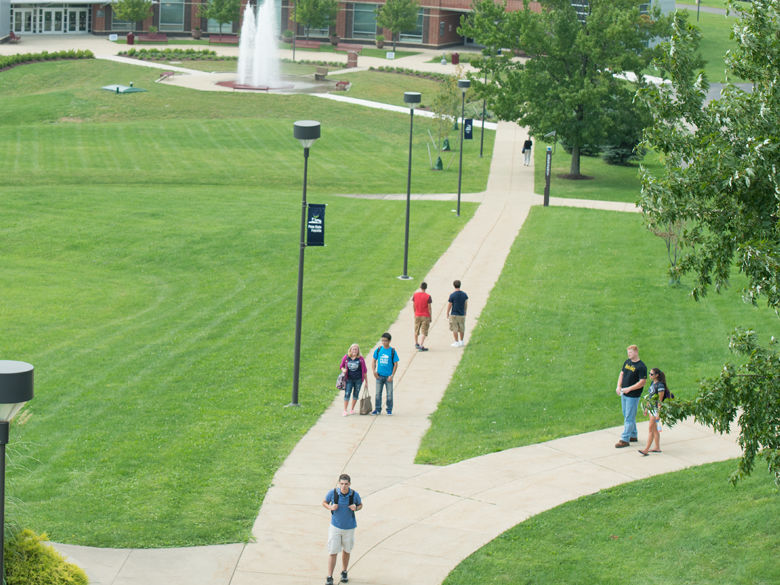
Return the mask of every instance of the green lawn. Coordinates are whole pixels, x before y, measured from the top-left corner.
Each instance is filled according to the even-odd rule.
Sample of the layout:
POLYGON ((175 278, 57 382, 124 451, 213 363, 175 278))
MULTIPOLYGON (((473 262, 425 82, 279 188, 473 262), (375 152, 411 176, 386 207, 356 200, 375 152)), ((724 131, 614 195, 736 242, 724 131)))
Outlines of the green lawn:
POLYGON ((736 43, 729 37, 737 18, 735 14, 727 16, 701 12, 699 22, 696 21, 695 9, 689 12, 689 22, 698 26, 702 34, 700 46, 700 53, 706 62, 704 70, 710 83, 730 81, 739 82, 740 80, 732 76, 726 77, 725 57, 727 50, 736 48, 736 43))
MULTIPOLYGON (((245 541, 273 474, 292 448, 334 398, 337 360, 354 340, 368 350, 406 302, 416 285, 396 279, 402 268, 404 203, 342 198, 333 194, 405 192, 409 116, 348 106, 308 96, 197 92, 153 82, 156 71, 103 61, 40 63, 0 72, 0 158, 4 163, 0 249, 3 259, 0 313, 4 358, 28 360, 36 366, 36 396, 14 427, 9 448, 9 520, 64 542, 104 546, 154 547, 245 541), (290 399, 303 155, 291 131, 294 119, 320 119, 323 137, 311 147, 308 201, 327 203, 326 247, 306 251, 300 409, 284 408, 290 399), (103 84, 132 81, 148 93, 118 95, 99 89, 103 84)), ((419 202, 412 207, 410 274, 425 274, 472 214, 475 206, 466 204, 458 219, 448 203, 419 202)), ((458 171, 429 172, 423 123, 417 124, 412 189, 424 192, 455 191, 458 171)), ((471 161, 468 190, 484 190, 490 155, 471 161)))
MULTIPOLYGON (((571 158, 559 143, 554 149, 552 160, 550 196, 555 197, 628 202, 632 203, 638 200, 641 183, 638 165, 632 166, 609 165, 600 157, 580 156, 581 172, 589 178, 575 181, 560 177, 570 172, 571 158)), ((535 192, 541 195, 544 191, 545 181, 546 149, 548 145, 543 140, 535 141, 534 153, 534 178, 535 192)), ((660 170, 661 166, 657 155, 651 151, 641 162, 650 170, 660 170)))
POLYGON ((731 359, 726 339, 736 325, 755 329, 763 340, 780 335, 780 323, 773 312, 741 303, 738 289, 742 280, 736 277, 731 289, 695 304, 685 286, 674 288, 668 285, 665 243, 644 229, 639 214, 535 206, 515 242, 504 269, 475 330, 468 336, 468 348, 438 408, 416 458, 419 463, 447 464, 490 452, 622 424, 620 408, 614 389, 627 344, 637 343, 646 366, 663 368, 673 391, 680 397, 693 397, 700 378, 716 375, 724 361, 731 359))
POLYGON ((509 530, 462 562, 444 581, 444 585, 543 585, 556 584, 579 585, 621 585, 627 582, 643 585, 672 584, 723 585, 771 585, 780 582, 780 564, 776 563, 779 532, 780 499, 764 469, 757 469, 754 476, 732 488, 726 478, 737 463, 726 461, 626 484, 578 499, 533 517, 509 530))

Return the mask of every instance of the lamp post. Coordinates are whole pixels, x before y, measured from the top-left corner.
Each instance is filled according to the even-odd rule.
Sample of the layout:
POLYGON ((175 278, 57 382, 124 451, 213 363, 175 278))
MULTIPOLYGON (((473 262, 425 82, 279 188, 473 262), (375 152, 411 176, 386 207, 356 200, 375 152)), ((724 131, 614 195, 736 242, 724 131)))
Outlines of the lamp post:
MULTIPOLYGON (((483 156, 484 134, 484 128, 486 113, 486 97, 483 97, 483 101, 482 122, 481 130, 480 153, 480 158, 484 157, 483 156)), ((486 87, 487 83, 487 68, 485 72, 485 77, 484 84, 486 87)))
POLYGON ((320 123, 316 121, 306 120, 294 122, 294 137, 299 140, 304 150, 304 165, 300 237, 299 263, 298 272, 295 339, 292 401, 289 406, 299 406, 298 399, 300 360, 301 328, 304 261, 304 253, 306 245, 306 223, 307 201, 306 195, 307 185, 307 175, 309 152, 311 146, 320 136, 320 123))
POLYGON ((10 422, 26 402, 33 398, 33 366, 25 362, 5 360, 0 360, 0 577, 5 584, 4 547, 4 524, 5 476, 5 463, 6 445, 9 439, 9 430, 10 422))
POLYGON ((410 111, 409 153, 408 158, 407 189, 406 206, 405 229, 404 259, 403 266, 403 274, 398 278, 404 280, 408 280, 412 278, 408 274, 408 258, 409 236, 410 208, 410 192, 411 180, 413 121, 414 109, 421 101, 421 94, 417 92, 404 92, 404 102, 409 105, 410 111))
POLYGON ((463 121, 465 117, 465 96, 471 84, 470 80, 466 79, 462 79, 457 82, 458 87, 462 93, 462 109, 460 135, 459 171, 458 178, 457 206, 456 215, 460 217, 461 190, 462 178, 463 139, 464 141, 464 125, 463 121))

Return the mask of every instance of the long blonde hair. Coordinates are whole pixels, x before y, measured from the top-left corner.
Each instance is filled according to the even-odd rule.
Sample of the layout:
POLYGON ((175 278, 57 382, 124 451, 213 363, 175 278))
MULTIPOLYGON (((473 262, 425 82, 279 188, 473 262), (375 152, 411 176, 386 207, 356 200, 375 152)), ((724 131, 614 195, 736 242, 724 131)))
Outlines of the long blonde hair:
POLYGON ((359 345, 357 343, 353 343, 348 349, 347 354, 346 352, 347 357, 350 357, 350 353, 352 348, 357 348, 357 354, 356 358, 361 357, 359 345))

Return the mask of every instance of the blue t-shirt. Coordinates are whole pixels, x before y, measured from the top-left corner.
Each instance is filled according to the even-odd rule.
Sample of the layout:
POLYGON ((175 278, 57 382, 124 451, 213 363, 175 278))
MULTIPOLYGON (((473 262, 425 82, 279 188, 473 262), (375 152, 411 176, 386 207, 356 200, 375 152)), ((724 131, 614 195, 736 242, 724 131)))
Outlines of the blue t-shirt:
POLYGON ((373 357, 377 362, 377 374, 381 376, 390 376, 393 372, 393 364, 399 361, 397 352, 391 347, 385 348, 382 346, 375 350, 373 357))
POLYGON ((457 289, 455 292, 451 293, 448 299, 448 302, 452 303, 452 308, 450 312, 451 315, 460 316, 465 316, 465 304, 468 297, 466 293, 457 289))
MULTIPOLYGON (((349 507, 349 491, 346 496, 336 487, 335 491, 338 495, 338 509, 332 512, 331 524, 338 528, 345 530, 356 528, 356 522, 355 513, 349 507)), ((353 504, 358 506, 363 503, 358 493, 354 490, 350 490, 353 495, 353 504)), ((334 503, 334 489, 328 491, 325 500, 329 503, 334 503)))

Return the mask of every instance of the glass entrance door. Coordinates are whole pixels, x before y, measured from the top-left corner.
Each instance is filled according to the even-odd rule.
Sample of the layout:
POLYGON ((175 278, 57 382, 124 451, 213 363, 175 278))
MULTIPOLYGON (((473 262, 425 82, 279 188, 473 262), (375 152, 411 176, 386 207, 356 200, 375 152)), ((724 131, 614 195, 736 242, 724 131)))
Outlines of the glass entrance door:
POLYGON ((19 8, 13 10, 11 28, 16 33, 33 33, 34 14, 34 10, 30 8, 24 9, 17 9, 19 8))
POLYGON ((88 17, 89 13, 88 9, 82 9, 67 9, 66 14, 67 21, 66 24, 66 31, 70 33, 81 32, 88 32, 88 17))
POLYGON ((50 33, 63 32, 63 21, 64 11, 60 8, 55 9, 47 8, 43 8, 41 11, 41 32, 46 33, 50 33))

